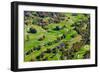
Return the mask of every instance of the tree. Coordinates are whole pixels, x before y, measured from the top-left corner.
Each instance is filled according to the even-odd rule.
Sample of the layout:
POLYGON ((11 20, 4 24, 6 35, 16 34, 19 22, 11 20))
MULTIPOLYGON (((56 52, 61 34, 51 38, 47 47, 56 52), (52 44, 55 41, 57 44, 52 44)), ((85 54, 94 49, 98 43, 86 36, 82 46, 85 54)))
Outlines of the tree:
POLYGON ((37 33, 37 30, 36 29, 31 27, 29 30, 29 33, 34 33, 32 34, 37 33))

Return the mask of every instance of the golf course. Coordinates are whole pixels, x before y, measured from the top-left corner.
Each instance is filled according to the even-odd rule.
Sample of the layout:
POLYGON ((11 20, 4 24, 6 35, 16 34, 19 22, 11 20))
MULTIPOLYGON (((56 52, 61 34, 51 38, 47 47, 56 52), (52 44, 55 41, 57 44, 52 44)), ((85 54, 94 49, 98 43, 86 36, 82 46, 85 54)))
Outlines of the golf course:
POLYGON ((86 59, 90 58, 90 24, 90 16, 89 14, 81 13, 72 13, 52 12, 44 12, 28 11, 24 11, 24 61, 27 62, 42 61, 46 61, 63 60, 73 60, 86 59))

